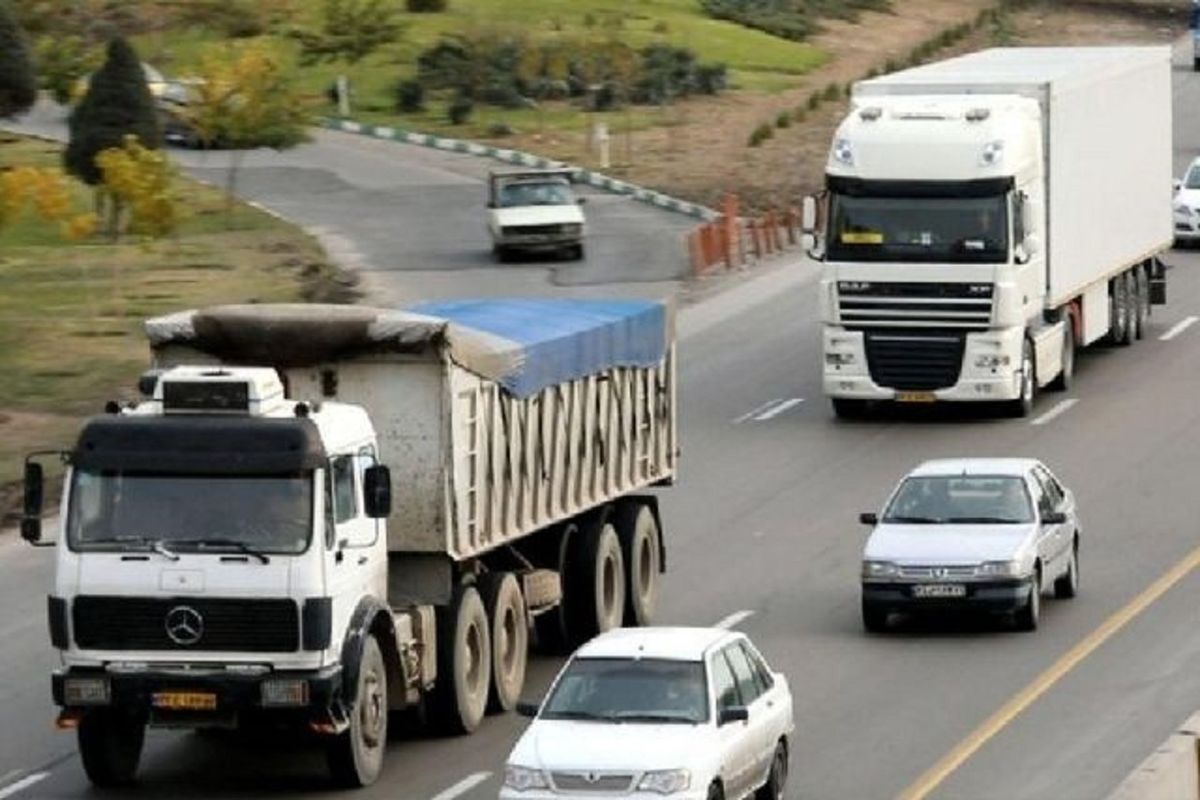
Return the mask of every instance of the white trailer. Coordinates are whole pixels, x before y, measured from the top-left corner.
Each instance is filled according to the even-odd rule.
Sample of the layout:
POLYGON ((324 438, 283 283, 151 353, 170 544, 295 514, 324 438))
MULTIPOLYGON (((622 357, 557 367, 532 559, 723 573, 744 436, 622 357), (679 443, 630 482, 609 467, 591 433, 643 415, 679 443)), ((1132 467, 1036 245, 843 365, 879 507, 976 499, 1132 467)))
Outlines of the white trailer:
MULTIPOLYGON (((94 783, 112 785, 133 780, 145 725, 236 725, 261 716, 289 720, 328 736, 330 771, 343 785, 368 785, 380 771, 389 710, 422 708, 440 729, 470 733, 488 709, 511 710, 521 692, 530 638, 557 650, 620 624, 646 624, 653 613, 665 552, 655 497, 637 492, 673 482, 677 461, 675 370, 670 307, 638 301, 504 301, 433 303, 412 312, 340 306, 237 306, 185 312, 146 322, 155 367, 142 381, 147 400, 88 422, 68 460, 50 630, 65 665, 53 679, 62 724, 78 726, 83 763, 94 783)), ((33 461, 27 469, 26 538, 39 539, 40 471, 33 461)))
POLYGON ((852 108, 835 135, 828 162, 825 193, 807 204, 811 221, 819 203, 826 212, 815 255, 826 262, 820 291, 824 341, 824 387, 839 415, 859 413, 867 402, 1004 401, 1016 415, 1028 415, 1039 387, 1068 388, 1072 379, 1075 349, 1104 339, 1125 346, 1141 336, 1151 304, 1165 302, 1165 271, 1157 256, 1171 246, 1171 117, 1170 48, 1164 47, 1102 47, 1098 48, 1002 48, 978 52, 861 82, 852 87, 852 108))

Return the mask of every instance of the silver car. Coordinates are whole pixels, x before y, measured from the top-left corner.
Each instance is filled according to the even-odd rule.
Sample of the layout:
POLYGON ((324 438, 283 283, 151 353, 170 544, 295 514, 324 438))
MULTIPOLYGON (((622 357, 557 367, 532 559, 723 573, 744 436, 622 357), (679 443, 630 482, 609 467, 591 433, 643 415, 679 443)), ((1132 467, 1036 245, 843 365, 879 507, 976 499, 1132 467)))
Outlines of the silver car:
POLYGON ((1034 630, 1038 625, 1042 596, 1052 590, 1059 599, 1075 597, 1079 583, 1078 561, 1081 533, 1074 497, 1041 462, 1031 459, 971 459, 930 460, 909 473, 893 491, 882 514, 863 513, 859 521, 874 526, 864 549, 862 565, 862 612, 864 628, 872 633, 886 629, 890 614, 960 609, 1013 615, 1019 629, 1034 630))

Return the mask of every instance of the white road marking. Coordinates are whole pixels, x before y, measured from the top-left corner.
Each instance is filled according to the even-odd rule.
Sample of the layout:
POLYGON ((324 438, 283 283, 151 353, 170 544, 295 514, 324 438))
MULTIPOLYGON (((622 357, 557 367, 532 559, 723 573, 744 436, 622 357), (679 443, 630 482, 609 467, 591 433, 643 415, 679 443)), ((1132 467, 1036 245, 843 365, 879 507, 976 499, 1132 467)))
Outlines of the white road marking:
POLYGON ((742 610, 731 614, 716 623, 714 627, 728 630, 733 628, 754 614, 753 610, 742 610))
POLYGON ((1031 425, 1038 426, 1046 424, 1067 411, 1078 402, 1078 398, 1069 398, 1061 401, 1045 413, 1031 421, 1031 425))
POLYGON ((776 398, 760 405, 756 407, 752 410, 741 415, 733 420, 734 424, 738 424, 758 415, 784 399, 782 398, 776 398))
POLYGON ((764 421, 769 420, 804 402, 804 398, 792 398, 780 403, 772 408, 764 411, 753 418, 754 421, 764 421))
MULTIPOLYGON (((452 800, 465 794, 472 789, 486 780, 491 776, 491 772, 484 771, 472 774, 457 783, 434 796, 431 800, 452 800)), ((1 795, 0 800, 4 800, 1 795)))
POLYGON ((1188 316, 1173 326, 1166 332, 1159 337, 1159 341, 1170 341, 1198 321, 1200 317, 1194 316, 1188 316))
POLYGON ((4 800, 15 795, 21 791, 45 779, 50 774, 47 772, 38 772, 30 775, 18 781, 0 789, 0 800, 4 800))

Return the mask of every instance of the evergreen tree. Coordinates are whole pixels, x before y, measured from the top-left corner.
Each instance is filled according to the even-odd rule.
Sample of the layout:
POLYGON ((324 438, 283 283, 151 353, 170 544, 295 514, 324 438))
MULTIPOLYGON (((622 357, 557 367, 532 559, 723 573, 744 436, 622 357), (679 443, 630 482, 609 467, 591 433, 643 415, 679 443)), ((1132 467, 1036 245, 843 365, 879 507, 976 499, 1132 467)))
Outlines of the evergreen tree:
POLYGON ((0 118, 7 118, 27 111, 37 99, 37 82, 30 55, 30 50, 23 31, 18 24, 6 0, 0 0, 0 118))
POLYGON ((102 174, 94 159, 103 149, 123 147, 126 135, 134 135, 144 147, 157 148, 161 145, 162 137, 155 101, 149 90, 141 64, 134 50, 126 40, 118 37, 109 42, 105 63, 90 79, 87 91, 69 117, 69 143, 64 154, 66 170, 93 187, 102 182, 102 174))

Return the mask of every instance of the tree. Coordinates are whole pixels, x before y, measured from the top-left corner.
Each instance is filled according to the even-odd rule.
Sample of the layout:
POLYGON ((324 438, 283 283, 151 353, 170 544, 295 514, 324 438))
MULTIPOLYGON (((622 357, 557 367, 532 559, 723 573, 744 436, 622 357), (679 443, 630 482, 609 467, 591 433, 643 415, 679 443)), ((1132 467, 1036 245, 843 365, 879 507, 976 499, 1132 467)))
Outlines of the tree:
POLYGON ((265 146, 278 150, 289 149, 307 140, 308 111, 291 76, 276 53, 265 45, 253 42, 234 49, 232 53, 227 45, 206 52, 198 71, 199 80, 191 87, 189 99, 182 112, 205 143, 218 143, 232 150, 226 185, 227 209, 231 209, 236 187, 237 172, 245 148, 265 146))
POLYGON ((127 41, 118 37, 109 42, 105 63, 91 78, 87 91, 68 118, 69 142, 63 157, 68 171, 89 185, 96 186, 102 182, 102 175, 95 159, 100 152, 110 148, 123 146, 127 135, 134 135, 145 147, 158 148, 162 138, 155 102, 150 92, 138 57, 127 41))
POLYGON ((60 170, 22 166, 0 172, 0 230, 17 218, 30 205, 40 218, 47 221, 60 223, 64 235, 71 240, 86 238, 95 227, 95 217, 91 214, 81 214, 71 217, 71 197, 66 177, 60 170))
POLYGON ((24 32, 18 24, 6 0, 0 0, 0 118, 11 117, 27 111, 37 99, 37 82, 24 32))
MULTIPOLYGON (((129 210, 129 228, 132 232, 151 238, 160 238, 173 232, 178 222, 175 199, 171 190, 174 169, 168 157, 160 150, 144 147, 134 135, 127 135, 121 147, 106 149, 96 156, 96 163, 101 172, 104 187, 117 201, 120 206, 129 210)), ((117 229, 109 232, 115 238, 121 231, 117 229)))
POLYGON ((71 101, 73 91, 79 80, 90 73, 96 66, 94 54, 81 37, 75 35, 45 36, 37 42, 37 61, 39 81, 42 88, 50 92, 56 102, 65 105, 71 101))
MULTIPOLYGON (((302 64, 309 65, 324 62, 343 62, 352 68, 382 46, 397 41, 406 27, 395 18, 395 9, 385 0, 323 0, 321 31, 294 30, 291 35, 300 43, 302 64)), ((341 113, 348 116, 350 109, 348 92, 340 88, 341 113)), ((345 87, 345 77, 339 74, 339 87, 345 87)))

